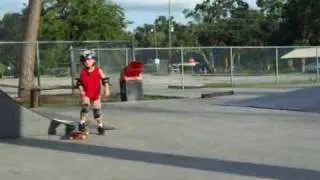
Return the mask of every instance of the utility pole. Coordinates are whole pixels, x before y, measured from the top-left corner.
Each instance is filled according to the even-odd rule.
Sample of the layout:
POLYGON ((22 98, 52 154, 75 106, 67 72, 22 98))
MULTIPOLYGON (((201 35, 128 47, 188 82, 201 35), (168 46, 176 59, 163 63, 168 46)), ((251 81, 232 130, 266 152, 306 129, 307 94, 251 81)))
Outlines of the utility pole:
POLYGON ((168 54, 168 72, 170 71, 169 68, 169 67, 171 63, 171 32, 172 28, 171 25, 172 27, 171 22, 171 0, 168 0, 168 49, 169 47, 168 54))
POLYGON ((169 43, 169 50, 171 47, 171 29, 172 29, 171 25, 172 27, 171 22, 171 0, 169 0, 168 7, 169 5, 168 10, 168 23, 169 21, 168 25, 168 29, 169 43))
POLYGON ((157 35, 157 31, 156 22, 153 29, 151 29, 151 33, 153 33, 155 46, 155 59, 158 58, 158 44, 157 35))

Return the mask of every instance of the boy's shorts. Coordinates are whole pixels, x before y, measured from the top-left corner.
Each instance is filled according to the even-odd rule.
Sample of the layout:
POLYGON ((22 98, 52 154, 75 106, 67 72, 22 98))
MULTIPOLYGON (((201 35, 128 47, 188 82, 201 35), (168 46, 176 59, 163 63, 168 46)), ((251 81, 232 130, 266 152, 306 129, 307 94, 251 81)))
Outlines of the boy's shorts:
POLYGON ((83 99, 82 97, 82 105, 86 104, 90 105, 95 109, 101 109, 101 99, 94 100, 90 100, 88 97, 84 97, 83 99))

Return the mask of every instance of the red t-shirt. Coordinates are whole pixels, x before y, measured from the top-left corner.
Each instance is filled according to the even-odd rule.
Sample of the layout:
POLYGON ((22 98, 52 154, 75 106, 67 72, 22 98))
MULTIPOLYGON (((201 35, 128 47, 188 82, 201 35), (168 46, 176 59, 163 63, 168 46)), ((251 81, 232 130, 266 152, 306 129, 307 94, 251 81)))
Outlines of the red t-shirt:
POLYGON ((99 71, 100 71, 100 68, 96 66, 92 72, 90 72, 85 68, 82 69, 80 73, 80 78, 83 84, 83 89, 84 87, 85 94, 89 99, 93 101, 98 99, 101 98, 100 91, 101 93, 101 82, 102 78, 99 71))

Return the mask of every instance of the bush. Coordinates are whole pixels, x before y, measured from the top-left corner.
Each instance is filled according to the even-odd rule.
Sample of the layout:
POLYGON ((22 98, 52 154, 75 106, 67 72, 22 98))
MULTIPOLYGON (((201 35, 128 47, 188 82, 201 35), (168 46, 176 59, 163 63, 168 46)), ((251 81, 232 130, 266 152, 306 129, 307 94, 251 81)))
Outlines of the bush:
POLYGON ((6 66, 2 64, 0 64, 0 78, 2 78, 5 72, 6 68, 6 66))

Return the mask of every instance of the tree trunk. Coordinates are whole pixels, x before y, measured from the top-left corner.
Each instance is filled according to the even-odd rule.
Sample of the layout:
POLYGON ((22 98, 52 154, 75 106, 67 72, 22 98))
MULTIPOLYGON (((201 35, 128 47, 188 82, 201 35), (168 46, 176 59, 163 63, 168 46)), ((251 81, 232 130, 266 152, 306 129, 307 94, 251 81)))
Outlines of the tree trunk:
POLYGON ((270 60, 267 60, 266 62, 267 70, 268 74, 271 70, 272 65, 270 60))
POLYGON ((306 59, 304 58, 302 59, 301 60, 301 72, 304 73, 305 73, 306 65, 306 59))
POLYGON ((291 59, 289 60, 288 61, 288 68, 292 71, 294 71, 295 67, 294 69, 294 64, 292 59, 291 59))
POLYGON ((41 0, 29 0, 28 11, 28 15, 25 33, 25 40, 27 43, 23 46, 21 63, 20 66, 20 71, 19 88, 18 95, 19 97, 24 99, 29 98, 30 94, 30 90, 34 87, 34 70, 35 60, 36 48, 36 44, 38 33, 40 17, 41 4, 41 0))

